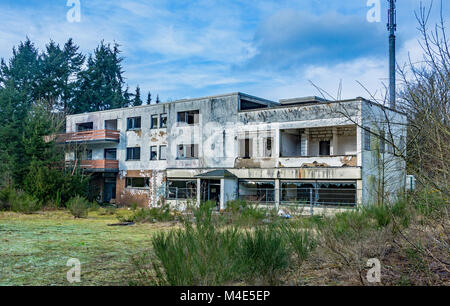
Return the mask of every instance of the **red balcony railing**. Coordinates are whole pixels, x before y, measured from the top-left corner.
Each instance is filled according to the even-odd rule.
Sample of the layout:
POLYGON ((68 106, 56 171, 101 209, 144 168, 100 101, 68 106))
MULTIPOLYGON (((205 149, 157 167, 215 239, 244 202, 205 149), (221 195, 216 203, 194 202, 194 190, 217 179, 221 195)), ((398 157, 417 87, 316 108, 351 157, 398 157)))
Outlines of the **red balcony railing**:
POLYGON ((76 165, 81 168, 88 170, 100 170, 105 169, 118 170, 119 168, 119 161, 117 160, 84 160, 80 161, 66 161, 66 166, 68 167, 72 167, 76 165))
POLYGON ((88 131, 69 133, 58 135, 57 140, 58 143, 85 142, 96 141, 108 141, 119 142, 120 138, 120 131, 116 130, 92 130, 88 131))

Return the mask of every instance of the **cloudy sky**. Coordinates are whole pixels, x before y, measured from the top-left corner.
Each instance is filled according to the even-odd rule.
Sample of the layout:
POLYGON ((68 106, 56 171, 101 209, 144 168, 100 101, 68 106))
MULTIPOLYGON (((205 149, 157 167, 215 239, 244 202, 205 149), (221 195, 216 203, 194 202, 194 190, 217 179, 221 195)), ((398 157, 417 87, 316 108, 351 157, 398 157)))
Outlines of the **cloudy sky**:
MULTIPOLYGON (((121 45, 126 81, 133 89, 138 83, 144 93, 150 90, 154 96, 158 93, 163 101, 211 95, 239 91, 273 100, 320 94, 311 82, 336 96, 342 79, 342 99, 368 95, 356 81, 360 81, 373 93, 380 93, 387 80, 388 34, 386 29, 387 15, 387 0, 381 0, 381 22, 368 23, 366 16, 369 9, 366 0, 270 0, 204 0, 200 1, 138 0, 81 0, 81 22, 69 22, 66 15, 70 8, 65 0, 0 0, 0 57, 7 59, 11 56, 12 48, 28 36, 41 50, 50 39, 62 44, 72 37, 85 53, 91 52, 103 38, 107 42, 117 42, 121 45)), ((414 11, 419 8, 420 0, 398 0, 398 60, 403 63, 410 54, 413 59, 420 59, 420 48, 417 43, 418 35, 414 11)), ((439 1, 434 1, 434 8, 430 23, 437 21, 439 1)), ((450 6, 444 0, 444 13, 450 6)), ((422 0, 426 5, 432 0, 422 0)))

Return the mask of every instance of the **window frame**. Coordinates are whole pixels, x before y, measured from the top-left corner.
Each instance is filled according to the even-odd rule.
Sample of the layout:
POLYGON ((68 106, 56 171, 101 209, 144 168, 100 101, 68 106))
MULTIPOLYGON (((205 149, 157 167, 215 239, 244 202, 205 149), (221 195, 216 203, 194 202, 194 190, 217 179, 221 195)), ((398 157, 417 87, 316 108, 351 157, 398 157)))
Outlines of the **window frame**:
POLYGON ((126 161, 140 161, 141 157, 141 152, 140 147, 127 147, 126 154, 126 161), (139 158, 134 158, 135 153, 131 154, 133 155, 133 158, 130 158, 129 150, 133 150, 130 152, 134 152, 134 150, 138 150, 139 154, 139 158))
POLYGON ((125 188, 128 189, 145 189, 150 187, 150 178, 146 177, 126 177, 125 180, 125 188), (144 182, 143 186, 133 186, 133 181, 137 180, 141 180, 142 178, 144 181, 144 182))
POLYGON ((150 146, 150 161, 154 161, 158 160, 158 146, 150 146), (153 157, 153 153, 156 153, 154 155, 154 159, 153 157), (155 149, 155 151, 153 152, 153 149, 155 149))
POLYGON ((158 118, 159 118, 158 114, 154 114, 150 116, 150 129, 158 129, 159 127, 159 123, 158 118), (156 122, 154 125, 154 120, 156 120, 156 122))
POLYGON ((128 117, 127 120, 127 131, 138 130, 140 130, 142 127, 142 123, 141 116, 137 116, 135 117, 128 117), (140 127, 135 127, 137 126, 137 121, 139 126, 140 127), (132 128, 130 122, 132 122, 132 128))
POLYGON ((158 160, 167 160, 167 145, 163 145, 159 146, 159 153, 158 160), (162 148, 165 148, 166 152, 165 153, 165 158, 161 158, 162 154, 161 153, 162 148))
POLYGON ((164 114, 160 114, 159 119, 159 128, 164 129, 162 128, 167 128, 167 120, 168 118, 167 113, 162 113, 164 114), (165 120, 162 119, 164 118, 165 120), (164 120, 164 125, 163 123, 164 120))

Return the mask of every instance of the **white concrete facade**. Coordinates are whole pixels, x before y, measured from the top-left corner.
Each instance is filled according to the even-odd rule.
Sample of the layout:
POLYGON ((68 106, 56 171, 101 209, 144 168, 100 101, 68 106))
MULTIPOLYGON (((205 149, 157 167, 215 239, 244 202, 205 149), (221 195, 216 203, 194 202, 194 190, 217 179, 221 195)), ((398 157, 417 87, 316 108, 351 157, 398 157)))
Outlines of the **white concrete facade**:
MULTIPOLYGON (((253 191, 244 196, 253 201, 262 201, 275 207, 301 202, 314 192, 314 203, 323 207, 343 203, 347 206, 374 202, 380 197, 376 187, 380 185, 380 152, 376 151, 377 137, 369 138, 373 143, 371 147, 365 146, 366 127, 376 131, 381 122, 386 135, 393 135, 394 142, 400 144, 406 137, 405 118, 402 114, 360 98, 343 101, 306 101, 296 104, 283 104, 238 93, 91 113, 67 116, 66 133, 78 133, 77 124, 87 124, 92 122, 92 130, 102 130, 111 125, 111 120, 116 120, 120 137, 114 142, 98 139, 69 143, 65 160, 75 160, 74 148, 88 150, 87 155, 77 154, 79 159, 84 155, 93 160, 106 159, 108 149, 116 149, 117 169, 88 169, 97 177, 99 186, 109 180, 109 187, 100 187, 100 196, 124 205, 130 205, 133 200, 145 206, 154 206, 166 202, 179 205, 188 201, 199 202, 206 200, 218 201, 218 208, 224 209, 227 202, 240 197, 240 191, 245 189, 253 191), (129 118, 140 117, 140 127, 130 129, 129 118), (161 116, 167 116, 167 123, 161 127, 161 116), (117 182, 115 186, 112 181, 115 174, 117 182), (152 118, 158 118, 156 127, 152 118)), ((393 197, 404 189, 405 165, 403 161, 392 154, 390 149, 382 152, 384 164, 383 180, 388 177, 396 177, 396 183, 392 183, 383 190, 393 197)))

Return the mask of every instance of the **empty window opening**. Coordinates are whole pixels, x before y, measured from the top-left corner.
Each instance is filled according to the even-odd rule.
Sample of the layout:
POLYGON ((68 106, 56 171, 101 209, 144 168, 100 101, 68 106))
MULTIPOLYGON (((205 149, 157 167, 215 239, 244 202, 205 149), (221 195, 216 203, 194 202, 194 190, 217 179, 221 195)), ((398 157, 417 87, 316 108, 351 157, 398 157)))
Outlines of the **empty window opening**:
POLYGON ((330 156, 330 141, 328 140, 326 141, 320 141, 319 144, 319 155, 322 156, 330 156))
POLYGON ((167 126, 167 114, 161 114, 160 117, 160 128, 166 128, 167 126))
POLYGON ((280 150, 281 148, 280 157, 297 157, 306 155, 302 150, 302 129, 287 129, 280 131, 281 143, 280 150))
POLYGON ((158 115, 152 115, 151 118, 151 129, 157 129, 158 127, 158 115))
POLYGON ((239 183, 239 191, 238 189, 239 198, 243 199, 249 202, 262 203, 273 203, 275 200, 275 185, 274 181, 260 181, 240 180, 239 183))
POLYGON ((199 110, 191 110, 193 111, 178 112, 178 116, 177 121, 179 125, 194 125, 199 123, 199 110))
POLYGON ((177 158, 180 159, 193 159, 198 158, 198 144, 182 144, 177 146, 177 158))
POLYGON ((265 104, 255 102, 244 99, 240 99, 240 110, 247 110, 256 109, 267 108, 267 105, 265 104))
POLYGON ((141 117, 134 117, 130 118, 127 118, 127 130, 140 129, 141 127, 141 117))
POLYGON ((264 157, 272 157, 273 153, 273 138, 271 137, 266 137, 268 138, 264 138, 264 157))
POLYGON ((89 122, 85 123, 82 123, 76 124, 77 132, 90 131, 94 130, 93 129, 93 122, 89 122))
POLYGON ((150 160, 157 160, 157 146, 151 146, 150 149, 150 160))
POLYGON ((197 195, 197 180, 168 180, 167 183, 167 198, 170 199, 196 199, 197 195))
POLYGON ((134 177, 127 177, 126 180, 126 188, 148 188, 150 185, 150 180, 149 178, 139 177, 140 178, 134 177))

